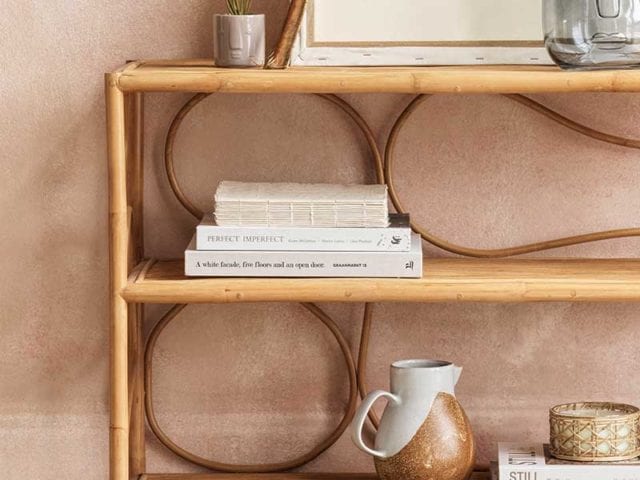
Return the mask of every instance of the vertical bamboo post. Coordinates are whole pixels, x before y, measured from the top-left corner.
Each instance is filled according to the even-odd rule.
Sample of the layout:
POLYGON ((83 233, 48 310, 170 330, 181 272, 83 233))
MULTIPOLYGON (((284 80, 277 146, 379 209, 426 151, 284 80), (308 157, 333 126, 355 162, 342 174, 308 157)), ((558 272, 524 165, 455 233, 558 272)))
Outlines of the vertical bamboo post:
POLYGON ((126 181, 125 106, 123 93, 117 86, 117 74, 106 74, 105 81, 107 120, 108 167, 109 175, 110 287, 110 480, 129 480, 129 423, 128 398, 128 307, 120 292, 126 286, 128 271, 128 223, 126 181))
MULTIPOLYGON (((127 177, 127 197, 131 212, 131 227, 129 247, 129 271, 144 258, 143 211, 143 194, 144 176, 143 172, 144 98, 141 92, 125 94, 127 177)), ((144 307, 141 303, 129 307, 129 406, 130 412, 129 429, 129 476, 136 478, 144 473, 146 468, 145 447, 144 380, 143 376, 144 350, 143 327, 144 307)))
POLYGON ((142 260, 144 256, 143 211, 143 192, 144 176, 143 172, 144 112, 144 94, 139 92, 125 93, 125 135, 127 162, 127 196, 128 204, 132 209, 133 218, 131 228, 130 245, 131 249, 129 253, 130 261, 136 264, 142 260))

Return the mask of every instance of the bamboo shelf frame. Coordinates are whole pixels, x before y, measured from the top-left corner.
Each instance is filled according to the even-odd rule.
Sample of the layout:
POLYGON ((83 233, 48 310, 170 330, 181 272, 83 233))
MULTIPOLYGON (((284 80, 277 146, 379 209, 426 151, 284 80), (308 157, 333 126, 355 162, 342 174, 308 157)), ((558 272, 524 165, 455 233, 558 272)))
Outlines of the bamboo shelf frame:
POLYGON ((489 93, 494 94, 597 92, 640 92, 640 70, 630 70, 579 72, 566 72, 551 66, 485 66, 451 67, 294 67, 283 70, 239 69, 215 68, 211 60, 162 61, 158 60, 132 63, 115 73, 118 87, 124 92, 179 92, 238 93, 364 93, 449 94, 489 93))
MULTIPOLYGON (((110 362, 110 479, 180 480, 374 480, 372 475, 271 474, 208 474, 190 475, 150 474, 146 472, 145 452, 143 303, 217 303, 270 301, 309 302, 313 301, 350 302, 392 301, 431 302, 461 301, 522 302, 541 301, 640 301, 640 260, 427 260, 424 278, 418 280, 346 279, 185 279, 180 262, 152 262, 144 260, 143 209, 143 147, 144 92, 243 93, 485 93, 498 94, 596 92, 640 92, 640 71, 563 72, 554 67, 437 67, 403 68, 294 68, 281 71, 217 69, 207 60, 133 61, 106 76, 107 138, 109 166, 110 362)), ((474 480, 486 480, 486 474, 477 474, 474 480)))
MULTIPOLYGON (((242 475, 234 474, 146 474, 141 476, 139 480, 378 480, 377 476, 369 474, 328 474, 280 473, 278 474, 246 474, 242 475)), ((490 480, 490 474, 483 472, 475 472, 469 480, 490 480)))
POLYGON ((184 262, 180 260, 160 262, 143 262, 135 269, 122 293, 125 300, 134 303, 178 304, 191 303, 301 302, 551 302, 567 301, 584 302, 640 301, 640 260, 558 260, 538 259, 532 260, 510 259, 485 260, 479 259, 426 259, 423 279, 332 279, 188 278, 184 276, 184 262))
MULTIPOLYGON (((139 480, 378 480, 375 475, 357 474, 309 474, 281 473, 279 474, 244 474, 240 475, 236 474, 146 474, 141 476, 139 480)), ((488 476, 480 474, 474 476, 471 480, 488 480, 488 476)))

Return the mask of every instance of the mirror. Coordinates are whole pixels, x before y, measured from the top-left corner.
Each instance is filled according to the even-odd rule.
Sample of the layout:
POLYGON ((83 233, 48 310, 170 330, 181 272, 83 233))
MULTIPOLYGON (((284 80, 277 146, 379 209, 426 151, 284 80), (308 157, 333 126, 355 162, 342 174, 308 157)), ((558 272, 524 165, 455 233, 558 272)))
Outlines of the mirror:
POLYGON ((464 64, 552 64, 544 48, 542 29, 541 0, 308 0, 305 15, 292 58, 293 65, 433 65, 464 64))

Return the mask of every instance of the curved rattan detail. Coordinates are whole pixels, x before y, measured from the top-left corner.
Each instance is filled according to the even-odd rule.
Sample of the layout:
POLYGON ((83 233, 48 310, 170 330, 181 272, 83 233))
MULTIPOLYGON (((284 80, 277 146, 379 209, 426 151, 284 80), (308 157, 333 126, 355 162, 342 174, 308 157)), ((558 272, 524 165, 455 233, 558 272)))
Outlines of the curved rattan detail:
POLYGON ((358 393, 355 363, 348 343, 333 320, 323 310, 312 304, 301 304, 328 329, 336 341, 342 353, 349 378, 350 390, 346 410, 338 426, 321 442, 307 453, 288 461, 270 464, 252 464, 242 465, 225 463, 207 459, 192 453, 180 446, 169 437, 160 426, 155 413, 153 401, 153 355, 157 341, 166 328, 187 305, 176 305, 165 314, 151 332, 148 339, 145 351, 144 379, 145 387, 145 408, 149 426, 160 442, 175 454, 192 463, 209 469, 226 472, 243 473, 276 472, 297 468, 313 460, 336 442, 342 435, 352 420, 358 400, 358 393))
MULTIPOLYGON (((302 466, 318 456, 337 441, 345 431, 354 415, 358 397, 358 377, 354 360, 349 347, 334 321, 322 310, 314 304, 301 304, 329 329, 339 345, 344 357, 349 376, 350 390, 348 405, 342 420, 334 431, 318 445, 305 454, 287 462, 273 464, 235 465, 203 458, 177 445, 163 430, 157 420, 153 404, 152 379, 153 351, 158 338, 167 325, 174 320, 187 305, 175 305, 159 322, 149 336, 145 354, 145 363, 144 367, 146 396, 145 401, 145 410, 151 430, 162 444, 175 454, 192 463, 212 470, 237 473, 265 473, 289 470, 302 466)), ((174 151, 175 140, 184 121, 194 108, 212 94, 199 93, 195 95, 187 101, 174 117, 169 128, 165 143, 165 169, 170 187, 180 204, 192 215, 199 220, 204 214, 184 192, 175 172, 174 151)), ((382 155, 378 147, 374 134, 366 121, 350 104, 336 95, 318 94, 317 96, 335 106, 351 119, 367 143, 373 161, 372 164, 378 183, 383 183, 384 176, 382 155)))
MULTIPOLYGON (((486 258, 498 258, 509 257, 587 243, 619 238, 640 236, 640 228, 632 228, 597 232, 502 249, 482 249, 472 248, 455 244, 433 234, 425 227, 413 222, 412 227, 424 240, 433 245, 448 252, 469 257, 486 258)), ((640 149, 640 140, 611 135, 591 128, 570 119, 527 97, 520 95, 503 95, 565 127, 596 140, 629 148, 640 149)), ((389 194, 394 206, 398 212, 406 212, 396 187, 394 178, 395 150, 400 132, 415 112, 432 95, 418 95, 409 104, 397 119, 390 133, 385 152, 385 181, 389 189, 389 194)))
MULTIPOLYGON (((186 195, 181 187, 175 172, 174 151, 175 140, 184 120, 195 107, 212 94, 201 93, 195 95, 185 103, 175 116, 172 121, 167 134, 165 143, 164 158, 165 169, 170 186, 174 194, 183 207, 192 215, 200 220, 204 213, 186 195)), ((329 102, 338 108, 350 118, 359 130, 366 142, 373 160, 373 165, 378 183, 383 183, 384 174, 382 166, 383 162, 381 153, 372 130, 362 116, 348 103, 336 95, 322 94, 315 95, 329 102)))
POLYGON ((166 138, 165 143, 164 159, 165 169, 170 186, 174 194, 183 207, 192 215, 199 220, 203 217, 204 212, 197 208, 185 194, 182 189, 175 173, 174 162, 174 145, 177 134, 184 120, 195 107, 212 94, 200 93, 195 95, 187 101, 174 117, 169 128, 166 138))

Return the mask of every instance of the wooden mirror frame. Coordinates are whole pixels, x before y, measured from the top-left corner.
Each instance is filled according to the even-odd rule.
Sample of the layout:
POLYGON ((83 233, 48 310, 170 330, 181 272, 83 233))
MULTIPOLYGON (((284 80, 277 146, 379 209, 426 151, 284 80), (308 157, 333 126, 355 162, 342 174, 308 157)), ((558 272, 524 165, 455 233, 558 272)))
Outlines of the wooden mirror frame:
POLYGON ((292 48, 303 17, 306 4, 306 0, 291 0, 290 5, 280 38, 273 53, 270 56, 265 66, 266 69, 285 69, 289 64, 292 48))

